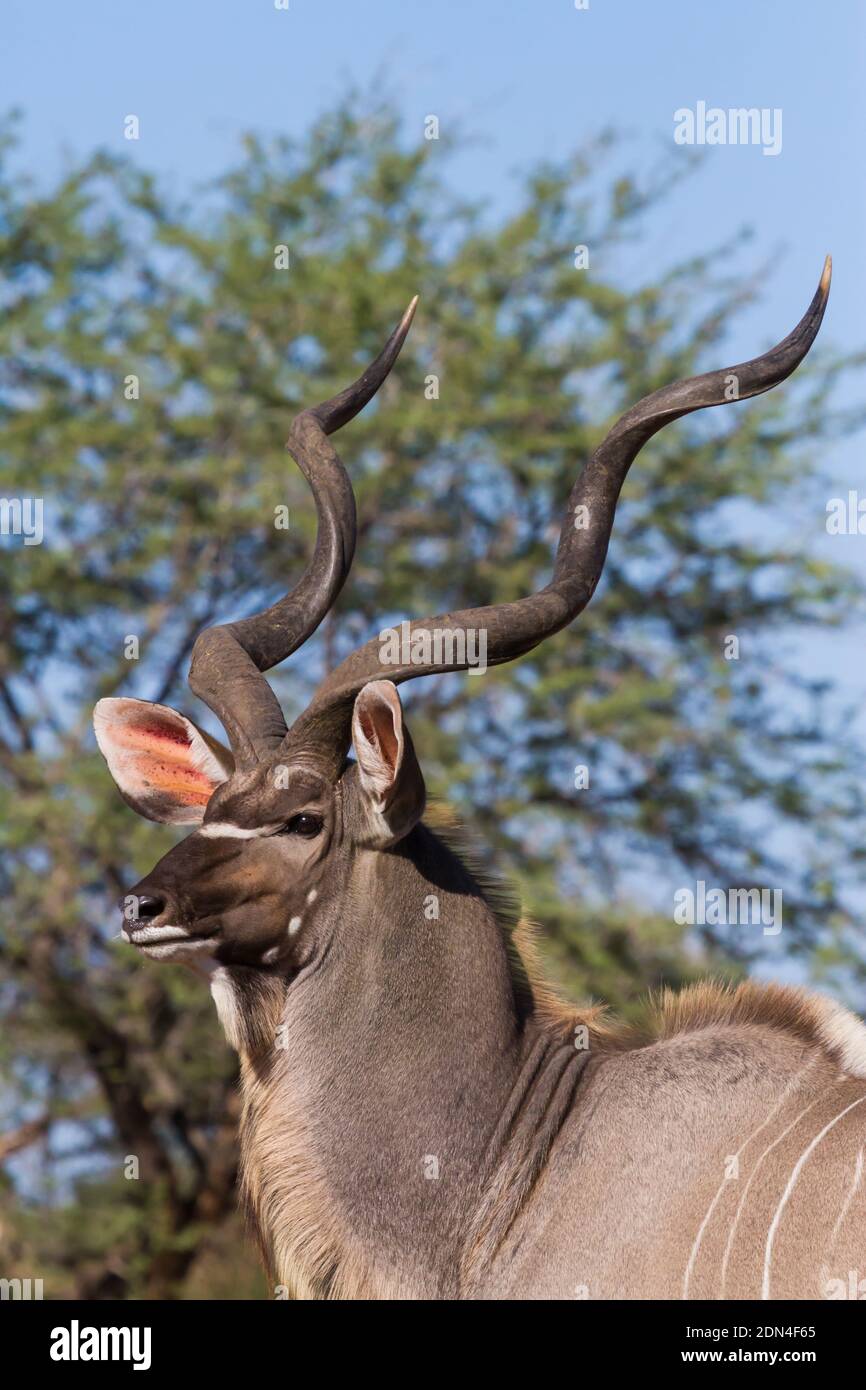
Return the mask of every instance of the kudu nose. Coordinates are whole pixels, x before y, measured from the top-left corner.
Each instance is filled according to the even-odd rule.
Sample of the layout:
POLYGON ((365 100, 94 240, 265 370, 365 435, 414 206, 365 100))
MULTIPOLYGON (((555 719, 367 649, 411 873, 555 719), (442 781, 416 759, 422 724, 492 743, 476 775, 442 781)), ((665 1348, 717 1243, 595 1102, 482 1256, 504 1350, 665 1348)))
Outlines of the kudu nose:
POLYGON ((141 895, 134 904, 135 914, 132 920, 139 923, 151 921, 162 913, 165 907, 165 899, 157 896, 149 895, 141 895))

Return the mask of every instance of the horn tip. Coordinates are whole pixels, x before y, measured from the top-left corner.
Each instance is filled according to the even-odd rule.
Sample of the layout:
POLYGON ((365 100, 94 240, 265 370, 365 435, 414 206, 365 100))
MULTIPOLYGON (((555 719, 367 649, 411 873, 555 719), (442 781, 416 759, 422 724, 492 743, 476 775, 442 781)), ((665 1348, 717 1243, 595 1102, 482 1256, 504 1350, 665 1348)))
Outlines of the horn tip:
POLYGON ((415 294, 411 300, 404 313, 401 323, 401 328, 407 328, 411 325, 419 300, 419 295, 415 294))
POLYGON ((825 258, 824 265, 820 282, 819 288, 825 296, 829 291, 832 273, 832 256, 828 253, 825 258))

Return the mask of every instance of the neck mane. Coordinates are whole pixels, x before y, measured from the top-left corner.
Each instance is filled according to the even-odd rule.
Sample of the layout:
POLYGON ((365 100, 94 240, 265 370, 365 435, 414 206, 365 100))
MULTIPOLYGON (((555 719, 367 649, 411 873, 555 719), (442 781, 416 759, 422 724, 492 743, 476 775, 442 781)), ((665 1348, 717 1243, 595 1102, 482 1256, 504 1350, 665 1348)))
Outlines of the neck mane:
POLYGON ((707 982, 650 999, 639 1022, 610 1021, 602 1008, 572 1009, 540 980, 530 928, 518 921, 512 898, 482 869, 454 834, 419 825, 394 851, 358 853, 333 898, 334 928, 318 962, 290 986, 280 976, 233 968, 214 990, 223 1024, 240 1053, 244 1103, 241 1132, 243 1198, 277 1297, 361 1299, 450 1298, 473 1296, 532 1190, 581 1088, 610 1055, 642 1048, 679 1034, 748 1024, 780 1031, 805 1042, 853 1075, 866 1076, 866 1030, 841 1007, 797 989, 747 981, 735 986, 707 982))
POLYGON ((240 1039, 244 1109, 242 1124, 242 1192, 270 1274, 282 1297, 454 1297, 462 1281, 494 1250, 567 1106, 586 1057, 576 1053, 566 1012, 545 1014, 546 997, 533 984, 516 940, 517 916, 512 896, 482 870, 452 831, 438 834, 421 824, 393 851, 356 854, 343 890, 333 895, 341 923, 316 968, 289 988, 280 979, 232 970, 232 987, 243 1021, 240 1039), (546 1089, 537 1085, 541 1069, 549 1075, 546 1089))

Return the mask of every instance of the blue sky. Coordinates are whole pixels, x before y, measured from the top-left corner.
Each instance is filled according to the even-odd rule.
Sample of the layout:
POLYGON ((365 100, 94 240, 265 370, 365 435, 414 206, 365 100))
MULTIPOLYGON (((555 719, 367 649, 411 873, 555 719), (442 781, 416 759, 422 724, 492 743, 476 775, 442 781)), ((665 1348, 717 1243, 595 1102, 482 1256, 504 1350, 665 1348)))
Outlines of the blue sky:
MULTIPOLYGON (((426 115, 437 114, 443 132, 458 128, 471 136, 448 166, 455 188, 488 199, 492 214, 507 209, 517 194, 517 175, 544 156, 565 154, 610 124, 631 136, 627 165, 653 161, 673 143, 674 111, 697 104, 781 108, 783 149, 773 158, 754 146, 717 147, 656 218, 649 242, 632 250, 634 277, 652 279, 671 260, 696 253, 749 224, 756 236, 743 268, 770 254, 777 268, 762 304, 742 316, 731 344, 731 360, 750 355, 789 331, 810 299, 826 250, 834 254, 834 287, 822 340, 850 350, 866 340, 862 310, 866 288, 862 151, 864 124, 864 10, 856 3, 822 7, 811 0, 730 0, 721 8, 686 0, 589 0, 589 10, 577 10, 574 0, 366 0, 291 0, 283 11, 271 0, 149 0, 140 6, 97 0, 74 6, 57 0, 5 0, 0 75, 0 108, 19 105, 25 114, 22 159, 40 180, 59 172, 67 160, 106 145, 157 171, 180 194, 223 169, 236 153, 242 131, 300 134, 319 111, 334 103, 350 84, 384 86, 419 133, 426 115), (123 119, 134 112, 142 124, 138 143, 123 140, 123 119)), ((866 684, 861 663, 851 661, 851 638, 810 636, 806 658, 861 698, 866 684)), ((840 495, 862 478, 862 440, 838 446, 827 459, 840 495)), ((819 514, 814 538, 825 553, 866 570, 866 537, 826 538, 819 514)))
POLYGON ((97 0, 74 6, 54 0, 5 0, 0 75, 0 107, 24 109, 26 161, 37 175, 47 176, 102 144, 161 172, 179 192, 225 168, 244 130, 298 134, 350 84, 384 83, 419 132, 426 114, 436 114, 444 131, 458 127, 474 137, 448 166, 456 187, 490 199, 494 211, 508 206, 516 191, 514 175, 546 155, 564 155, 601 127, 613 125, 633 136, 631 163, 654 158, 673 141, 674 110, 704 100, 710 105, 781 108, 783 115, 783 151, 771 158, 755 147, 713 148, 702 172, 672 202, 646 251, 648 278, 656 261, 695 252, 747 223, 756 230, 755 250, 779 257, 764 305, 742 320, 743 352, 790 328, 811 294, 826 250, 834 254, 835 278, 827 331, 841 347, 860 344, 865 282, 862 152, 866 98, 863 89, 866 23, 861 5, 821 6, 810 0, 729 0, 720 8, 684 0, 589 0, 589 11, 576 10, 574 0, 366 0, 287 0, 289 10, 276 10, 274 0, 149 0, 140 6, 97 0), (142 122, 138 143, 123 140, 123 118, 133 112, 142 122))
POLYGON ((99 145, 114 147, 164 174, 180 191, 221 170, 236 151, 241 131, 302 133, 314 114, 337 99, 348 83, 385 82, 412 125, 434 112, 445 130, 458 126, 474 136, 450 166, 453 182, 506 208, 515 191, 514 174, 545 155, 564 155, 594 131, 611 124, 633 135, 635 159, 652 158, 673 139, 673 111, 704 99, 709 105, 781 108, 783 115, 783 151, 770 158, 754 147, 716 147, 699 176, 674 200, 647 258, 689 254, 748 222, 762 251, 779 253, 779 269, 755 324, 743 320, 744 350, 754 347, 754 334, 788 329, 811 293, 826 249, 834 253, 836 278, 828 328, 840 346, 858 344, 864 293, 862 141, 866 103, 862 85, 865 22, 859 5, 820 6, 810 0, 730 0, 721 8, 680 0, 591 0, 585 12, 571 0, 367 0, 287 0, 289 10, 277 10, 273 0, 154 0, 135 6, 100 0, 72 6, 57 0, 5 0, 0 61, 0 106, 20 105, 25 114, 25 155, 34 173, 47 175, 99 145), (131 112, 142 121, 139 142, 124 141, 121 122, 131 112))
MULTIPOLYGON (((866 302, 866 223, 862 163, 866 21, 859 4, 823 6, 808 0, 730 0, 721 8, 686 0, 589 0, 589 10, 577 10, 574 0, 366 0, 288 0, 289 10, 278 10, 273 0, 149 0, 140 6, 97 0, 74 6, 57 0, 5 0, 0 75, 0 108, 18 105, 25 111, 23 159, 38 178, 51 177, 70 159, 107 145, 160 172, 179 193, 222 170, 235 154, 241 131, 301 133, 314 115, 338 99, 348 85, 386 84, 412 127, 435 113, 444 132, 458 127, 472 136, 448 167, 457 190, 489 199, 492 213, 506 209, 517 194, 516 175, 546 155, 564 155, 602 127, 613 125, 632 136, 628 162, 654 161, 673 142, 674 110, 698 103, 782 109, 782 153, 769 158, 757 147, 714 147, 700 173, 676 193, 654 225, 650 242, 634 250, 634 274, 649 279, 669 261, 715 244, 747 223, 756 235, 746 266, 769 254, 777 266, 762 304, 742 316, 731 344, 732 361, 761 349, 792 327, 812 293, 826 250, 834 254, 834 287, 822 340, 850 349, 866 340, 861 306, 866 302), (142 138, 136 143, 123 140, 123 118, 138 114, 142 138)), ((810 637, 809 658, 862 697, 866 680, 850 659, 850 639, 810 637)), ((862 478, 862 441, 839 446, 828 460, 840 495, 862 478)), ((827 539, 818 515, 815 538, 828 555, 866 569, 866 537, 827 539)))
POLYGON ((718 148, 669 219, 670 252, 694 250, 748 220, 765 250, 786 249, 763 319, 784 326, 811 291, 825 250, 834 251, 837 275, 831 326, 838 342, 857 342, 864 285, 862 153, 864 21, 860 5, 819 6, 812 0, 728 0, 722 8, 682 0, 589 0, 589 11, 578 11, 573 0, 367 0, 288 0, 289 10, 276 10, 273 0, 149 0, 142 6, 95 0, 76 6, 54 0, 5 0, 0 68, 2 103, 25 109, 27 159, 38 173, 60 168, 64 151, 83 155, 98 145, 114 146, 172 177, 180 189, 223 168, 244 129, 298 133, 352 81, 362 85, 383 77, 411 123, 435 112, 444 128, 458 125, 478 137, 452 165, 458 184, 506 205, 513 190, 511 175, 546 154, 564 154, 592 132, 611 123, 635 135, 636 151, 650 156, 673 137, 673 111, 703 99, 711 105, 777 107, 783 110, 783 149, 776 158, 750 147, 718 148), (122 117, 138 113, 143 129, 138 145, 122 140, 122 117))

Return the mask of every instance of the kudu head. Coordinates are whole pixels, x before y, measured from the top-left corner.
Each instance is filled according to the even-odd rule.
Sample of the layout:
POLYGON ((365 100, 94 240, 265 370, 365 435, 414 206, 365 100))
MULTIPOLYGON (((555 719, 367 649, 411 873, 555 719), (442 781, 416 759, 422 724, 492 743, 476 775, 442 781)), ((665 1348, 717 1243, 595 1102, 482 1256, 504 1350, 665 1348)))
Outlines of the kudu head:
POLYGON ((424 784, 402 712, 396 685, 419 675, 467 669, 465 636, 485 633, 488 665, 511 662, 569 624, 590 601, 602 571, 618 498, 629 467, 643 444, 664 425, 692 411, 758 395, 783 381, 805 357, 820 326, 829 290, 829 257, 814 297, 800 324, 774 349, 741 365, 680 381, 653 392, 620 418, 584 467, 568 499, 552 579, 543 589, 523 599, 412 622, 396 655, 374 639, 348 656, 321 684, 308 707, 289 729, 264 672, 282 662, 313 634, 337 598, 352 564, 356 535, 354 493, 344 468, 328 438, 366 406, 387 376, 410 329, 414 300, 378 358, 353 385, 334 398, 297 416, 287 446, 309 482, 317 508, 318 532, 311 564, 294 590, 258 616, 205 630, 194 644, 189 687, 218 716, 228 737, 230 752, 184 716, 162 705, 126 698, 102 699, 94 710, 96 737, 123 798, 147 819, 197 827, 130 891, 124 936, 150 958, 246 967, 290 980, 328 952, 334 932, 351 930, 351 913, 332 910, 341 903, 359 853, 391 853, 423 815, 424 784), (435 661, 428 638, 433 631, 450 635, 446 656, 435 661))

